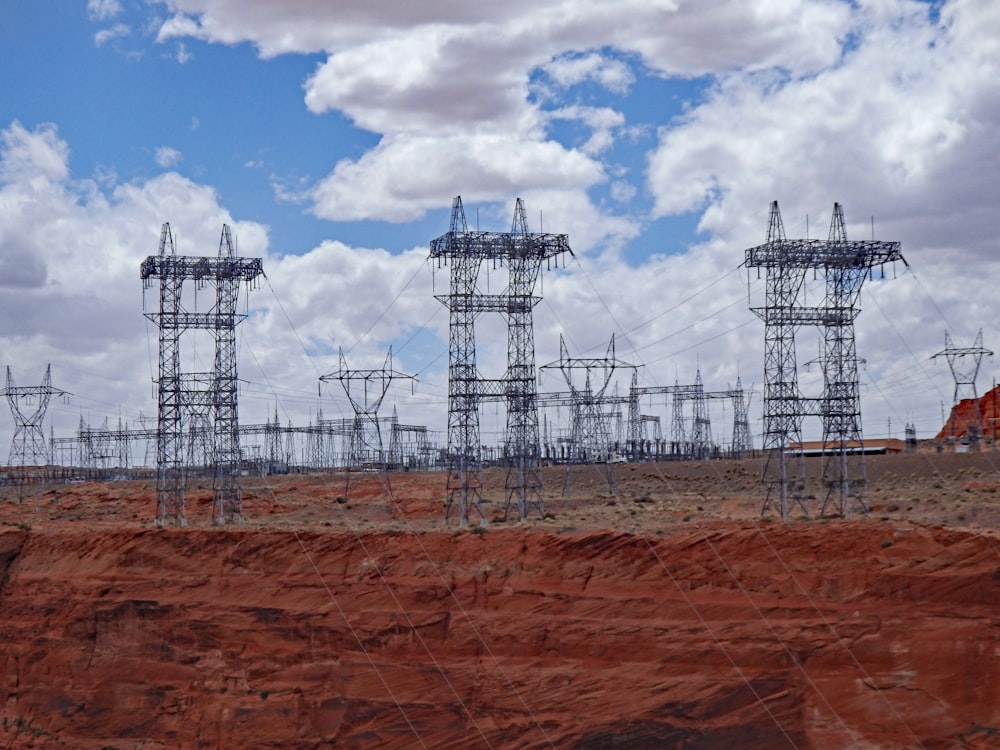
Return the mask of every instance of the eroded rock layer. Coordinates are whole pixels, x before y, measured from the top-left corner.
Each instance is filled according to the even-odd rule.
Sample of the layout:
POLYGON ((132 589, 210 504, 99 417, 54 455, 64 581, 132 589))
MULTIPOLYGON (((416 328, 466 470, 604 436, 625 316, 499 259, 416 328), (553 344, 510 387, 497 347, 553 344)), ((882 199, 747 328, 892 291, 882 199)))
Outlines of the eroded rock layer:
POLYGON ((683 524, 659 535, 517 529, 365 534, 213 529, 10 530, 0 535, 0 746, 49 748, 301 748, 336 747, 711 748, 980 748, 1000 745, 1000 550, 990 536, 938 528, 862 521, 774 524, 746 522, 683 524))

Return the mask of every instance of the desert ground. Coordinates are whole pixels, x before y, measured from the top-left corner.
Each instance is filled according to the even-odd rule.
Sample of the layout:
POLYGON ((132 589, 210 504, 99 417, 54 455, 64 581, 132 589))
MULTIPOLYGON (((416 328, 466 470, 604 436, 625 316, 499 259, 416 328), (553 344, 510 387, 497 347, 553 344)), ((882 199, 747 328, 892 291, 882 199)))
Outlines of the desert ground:
POLYGON ((209 480, 190 479, 187 496, 188 527, 155 526, 155 483, 151 480, 4 488, 0 507, 0 748, 478 748, 965 748, 1000 748, 1000 453, 923 453, 866 458, 868 513, 822 514, 818 458, 807 461, 812 498, 782 522, 771 507, 762 515, 761 460, 645 463, 544 468, 544 510, 522 520, 507 511, 502 469, 485 472, 486 525, 445 522, 445 473, 318 473, 244 479, 244 522, 212 527, 209 480))

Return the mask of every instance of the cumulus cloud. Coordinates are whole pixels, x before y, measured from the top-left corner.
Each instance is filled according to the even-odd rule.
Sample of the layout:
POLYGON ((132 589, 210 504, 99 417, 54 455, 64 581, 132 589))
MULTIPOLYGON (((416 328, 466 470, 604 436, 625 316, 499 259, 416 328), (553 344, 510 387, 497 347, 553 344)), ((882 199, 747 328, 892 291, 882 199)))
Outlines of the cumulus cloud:
POLYGON ((454 194, 461 193, 476 201, 497 199, 516 192, 539 189, 564 190, 592 185, 604 179, 601 165, 579 152, 568 151, 556 142, 525 140, 514 135, 492 134, 456 134, 447 139, 433 136, 385 136, 377 147, 357 160, 344 160, 337 164, 333 172, 318 184, 313 193, 316 214, 324 218, 346 220, 372 218, 375 210, 378 217, 391 221, 413 220, 430 208, 449 204, 454 194), (371 206, 373 200, 382 204, 376 209, 371 206))
MULTIPOLYGON (((568 4, 561 1, 476 4, 382 2, 334 6, 309 0, 282 7, 258 0, 236 4, 225 0, 168 0, 170 16, 159 29, 159 40, 189 37, 227 44, 253 42, 264 57, 293 52, 324 53, 326 58, 304 84, 306 106, 313 112, 341 111, 359 127, 385 136, 377 148, 358 159, 340 163, 316 190, 318 215, 393 220, 419 215, 431 205, 440 208, 454 192, 482 191, 497 195, 509 192, 512 169, 473 167, 464 184, 415 196, 378 174, 386 156, 417 145, 436 158, 445 155, 456 139, 477 138, 492 149, 498 162, 519 164, 526 153, 543 155, 532 183, 514 187, 530 189, 547 174, 558 183, 579 170, 580 152, 556 146, 546 134, 546 124, 552 117, 575 120, 592 133, 578 147, 590 157, 610 149, 620 122, 609 125, 606 109, 579 105, 557 107, 556 114, 543 113, 531 94, 530 77, 540 70, 561 90, 589 81, 616 93, 627 93, 635 75, 627 59, 636 59, 656 74, 692 76, 732 69, 780 68, 807 75, 833 63, 840 57, 840 41, 849 30, 849 11, 843 4, 820 0, 805 0, 762 7, 733 0, 722 4, 682 4, 669 0, 630 0, 612 5, 594 0, 568 4), (362 192, 357 173, 370 166, 377 168, 362 192), (364 217, 348 194, 365 194, 364 217), (330 198, 346 199, 342 208, 330 198)), ((467 156, 445 157, 445 176, 467 156)), ((586 192, 596 181, 584 179, 578 188, 586 192)))
MULTIPOLYGON (((599 248, 608 267, 562 276, 548 285, 546 304, 590 311, 596 320, 606 308, 624 330, 666 299, 683 298, 741 262, 743 249, 763 241, 769 200, 780 199, 790 235, 803 235, 810 214, 812 237, 824 233, 833 201, 846 203, 850 236, 867 236, 874 213, 879 237, 903 240, 904 253, 935 279, 933 302, 913 271, 864 292, 862 303, 873 302, 859 320, 859 348, 876 340, 896 364, 938 350, 940 337, 888 341, 880 304, 915 331, 925 331, 940 307, 953 323, 971 312, 989 319, 987 279, 991 274, 999 153, 992 138, 1000 119, 996 81, 1000 47, 1000 6, 980 0, 952 0, 934 5, 903 0, 684 3, 642 0, 611 4, 593 0, 475 4, 378 2, 335 7, 315 0, 280 7, 262 0, 169 0, 171 18, 160 28, 160 39, 190 37, 226 44, 250 42, 266 57, 293 52, 325 55, 304 84, 304 103, 315 113, 338 111, 360 127, 382 135, 377 147, 341 161, 311 190, 314 214, 339 221, 363 219, 413 220, 460 192, 470 201, 498 202, 523 193, 546 210, 546 226, 565 225, 582 248, 599 248), (694 214, 707 241, 674 258, 655 258, 634 271, 617 262, 616 250, 641 230, 640 218, 615 215, 589 198, 600 187, 620 206, 633 204, 637 189, 608 158, 619 139, 637 126, 618 111, 577 98, 577 87, 590 83, 626 98, 639 75, 708 80, 708 87, 675 119, 662 122, 646 174, 653 219, 694 214), (555 143, 549 126, 564 118, 588 133, 574 144, 555 143), (955 270, 968 261, 977 263, 975 279, 955 270), (600 304, 587 279, 610 300, 600 304)), ((727 277, 726 287, 711 287, 724 309, 710 316, 700 301, 679 308, 630 336, 646 347, 678 330, 676 351, 688 354, 700 339, 702 362, 719 360, 714 375, 732 380, 745 351, 745 368, 759 367, 760 331, 738 301, 739 285, 727 277)), ((868 378, 890 378, 872 358, 868 378)), ((587 347, 593 326, 574 333, 587 347)), ((591 317, 568 315, 567 330, 591 317)), ((922 393, 924 409, 937 398, 922 393)))
MULTIPOLYGON (((726 238, 745 235, 749 218, 774 197, 797 217, 839 201, 878 217, 884 232, 906 233, 920 244, 946 244, 947 237, 991 189, 988 163, 998 164, 996 153, 984 136, 1000 109, 1000 97, 994 85, 998 64, 985 38, 995 29, 1000 10, 971 2, 948 5, 939 23, 932 20, 925 5, 899 3, 896 14, 888 15, 884 6, 867 7, 858 17, 858 40, 840 64, 807 78, 790 78, 777 73, 738 73, 723 78, 702 104, 692 109, 679 123, 662 128, 659 146, 650 158, 648 176, 658 216, 703 209, 702 228, 726 238)), ((974 230, 984 240, 986 232, 974 230)))
MULTIPOLYGON (((382 137, 371 150, 340 159, 315 185, 281 183, 289 198, 310 200, 313 214, 336 221, 410 221, 462 194, 467 204, 506 214, 514 194, 526 198, 532 228, 568 233, 578 258, 544 276, 543 301, 535 313, 538 362, 555 359, 560 332, 578 355, 602 354, 612 331, 618 331, 618 356, 642 366, 643 383, 690 382, 699 366, 708 388, 760 381, 763 329, 746 307, 761 296, 761 282, 738 269, 745 248, 763 241, 769 200, 780 199, 790 235, 824 234, 833 200, 846 203, 850 237, 866 237, 874 213, 878 237, 901 240, 914 268, 865 285, 857 331, 859 354, 867 358, 866 423, 877 435, 888 418, 934 424, 940 401, 950 400, 949 372, 930 369, 917 387, 910 380, 942 346, 945 326, 962 342, 995 316, 995 208, 1000 167, 994 134, 1000 121, 1000 98, 995 83, 1000 52, 1000 6, 980 0, 952 0, 935 6, 902 0, 682 3, 664 0, 478 3, 357 3, 171 0, 157 38, 176 45, 189 38, 224 44, 254 43, 262 56, 315 52, 323 57, 303 83, 304 106, 318 114, 334 111, 382 137), (641 218, 621 213, 639 197, 624 171, 610 161, 619 139, 633 127, 625 106, 596 106, 578 93, 598 87, 627 98, 640 76, 706 77, 710 86, 675 119, 661 122, 646 178, 653 219, 695 214, 707 240, 685 252, 623 264, 619 250, 643 230, 641 218), (579 125, 585 135, 576 143, 559 143, 551 134, 559 119, 579 125), (592 197, 606 190, 614 209, 592 197)), ((68 169, 68 147, 51 126, 28 130, 16 123, 2 132, 0 252, 24 259, 0 310, 20 323, 0 344, 36 363, 60 351, 63 363, 123 384, 120 397, 98 379, 83 382, 106 400, 149 404, 149 393, 135 390, 150 374, 137 298, 136 264, 154 249, 160 222, 175 217, 183 253, 213 253, 222 221, 232 221, 213 190, 172 173, 125 184, 72 179, 68 169)), ((426 247, 397 254, 328 240, 300 256, 269 256, 266 227, 239 221, 240 253, 264 253, 269 284, 255 293, 246 326, 249 421, 278 394, 307 413, 316 406, 316 375, 336 366, 335 349, 343 345, 358 366, 379 366, 390 342, 400 346, 399 367, 424 373, 424 412, 410 420, 441 424, 445 413, 447 316, 434 298, 448 279, 422 265, 426 247)), ((482 321, 499 335, 484 337, 483 370, 494 374, 504 367, 503 333, 496 321, 482 321)), ((487 275, 483 283, 502 284, 502 274, 487 275)), ((801 342, 803 360, 813 343, 801 342)))
POLYGON ((45 364, 52 363, 54 384, 76 394, 70 404, 53 404, 50 408, 58 432, 68 435, 85 411, 100 419, 120 413, 131 419, 140 409, 155 410, 155 401, 150 403, 147 325, 142 316, 142 294, 137 270, 143 257, 156 252, 161 222, 181 222, 182 247, 194 254, 214 254, 223 222, 231 223, 249 250, 265 248, 267 236, 253 224, 234 221, 219 205, 214 191, 171 173, 147 181, 118 184, 107 174, 103 183, 73 177, 69 168, 70 149, 53 125, 42 125, 30 130, 17 122, 0 131, 0 280, 5 289, 0 298, 0 317, 17 323, 0 331, 0 344, 22 385, 41 377, 45 364))
POLYGON ((0 133, 0 143, 2 147, 0 158, 0 178, 5 182, 19 182, 40 190, 64 180, 68 175, 68 165, 69 149, 67 144, 59 138, 57 128, 51 124, 42 125, 33 131, 28 130, 16 120, 11 126, 0 133))

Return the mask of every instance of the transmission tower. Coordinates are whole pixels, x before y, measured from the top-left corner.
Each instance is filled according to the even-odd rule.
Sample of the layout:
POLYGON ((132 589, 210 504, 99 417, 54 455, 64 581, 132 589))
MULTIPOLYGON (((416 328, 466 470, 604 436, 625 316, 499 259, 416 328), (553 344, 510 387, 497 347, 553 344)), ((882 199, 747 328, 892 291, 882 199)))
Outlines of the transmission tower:
POLYGON ((384 468, 386 464, 378 415, 383 400, 393 379, 415 379, 415 377, 394 370, 392 363, 391 346, 381 369, 352 370, 348 367, 342 349, 339 352, 339 370, 319 377, 322 382, 336 381, 340 382, 354 410, 353 426, 349 441, 348 464, 356 467, 373 466, 384 468))
POLYGON ((6 370, 6 386, 0 394, 6 396, 14 422, 14 431, 8 461, 9 467, 18 467, 19 485, 29 481, 45 481, 47 468, 51 462, 43 428, 43 423, 47 409, 52 397, 65 396, 66 392, 52 386, 51 381, 51 365, 47 365, 41 386, 15 386, 9 365, 6 370), (35 408, 26 415, 23 408, 33 402, 35 408))
POLYGON ((229 520, 242 520, 242 492, 239 484, 240 454, 237 399, 236 327, 246 316, 236 311, 241 281, 251 287, 263 273, 261 258, 237 258, 229 226, 224 224, 217 257, 186 257, 177 255, 169 224, 163 223, 158 254, 145 258, 139 270, 145 291, 155 279, 159 280, 159 311, 146 313, 146 317, 158 325, 159 333, 158 416, 157 437, 157 525, 172 523, 187 525, 184 500, 185 456, 184 428, 192 415, 208 414, 212 423, 213 523, 221 524, 229 520), (213 369, 209 372, 181 372, 180 335, 193 329, 211 332, 215 347, 213 369), (183 305, 184 281, 193 281, 197 290, 214 287, 214 305, 206 312, 188 312, 183 305))
POLYGON ((749 408, 749 399, 745 398, 745 394, 740 379, 738 375, 735 388, 730 391, 732 395, 734 415, 733 428, 733 434, 731 450, 733 458, 747 458, 753 454, 753 445, 748 416, 749 408))
POLYGON ((269 421, 266 426, 265 439, 265 449, 266 459, 268 463, 268 473, 274 472, 282 463, 285 467, 291 462, 291 458, 284 453, 284 447, 281 440, 282 430, 279 419, 278 408, 276 404, 275 409, 273 422, 269 421))
POLYGON ((698 460, 708 459, 713 448, 711 430, 711 424, 708 406, 708 401, 704 391, 700 368, 697 368, 694 385, 697 391, 693 399, 692 440, 693 457, 698 460))
POLYGON ((608 405, 618 399, 608 399, 605 395, 616 368, 634 366, 616 359, 614 338, 613 334, 604 357, 586 358, 570 357, 563 337, 560 334, 560 360, 541 366, 542 370, 559 369, 569 389, 570 399, 570 443, 574 449, 569 459, 573 462, 596 462, 608 460, 613 441, 608 405), (577 371, 583 373, 582 381, 575 375, 577 371))
POLYGON ((449 309, 449 397, 447 517, 457 505, 460 525, 467 525, 470 511, 474 507, 483 523, 482 458, 479 434, 479 404, 485 400, 502 400, 506 403, 507 419, 503 452, 507 468, 505 516, 513 503, 522 520, 532 508, 543 515, 533 321, 533 308, 542 299, 533 293, 543 262, 549 266, 565 253, 572 254, 566 234, 529 233, 523 202, 517 199, 510 233, 472 231, 468 228, 460 196, 455 198, 449 232, 431 241, 430 257, 451 266, 449 294, 436 297, 449 309), (500 313, 506 318, 508 333, 508 359, 506 375, 495 380, 481 377, 476 367, 475 318, 485 312, 500 313), (478 286, 479 273, 484 261, 508 270, 508 286, 500 294, 483 293, 478 286))
POLYGON ((823 482, 827 490, 821 513, 832 500, 844 516, 849 513, 849 497, 853 494, 864 513, 868 510, 863 498, 864 478, 859 389, 854 322, 860 310, 855 305, 863 283, 875 267, 903 259, 898 242, 847 240, 842 206, 835 202, 828 240, 787 239, 776 200, 771 205, 766 243, 747 250, 745 264, 750 268, 765 268, 765 308, 751 308, 765 323, 764 449, 767 455, 762 478, 767 490, 762 512, 777 503, 782 519, 789 517, 789 501, 794 499, 807 513, 803 451, 798 451, 796 472, 801 477, 793 484, 789 475, 790 443, 802 444, 802 420, 812 414, 822 418, 824 459, 823 482), (823 331, 823 391, 820 398, 803 398, 798 387, 795 342, 796 328, 815 325, 823 331), (802 287, 808 270, 824 275, 825 293, 822 307, 811 307, 798 303, 802 287), (850 457, 856 457, 856 467, 851 465, 850 457))
POLYGON ((948 438, 956 438, 961 431, 956 424, 956 408, 962 399, 971 399, 974 406, 973 421, 967 425, 964 431, 973 446, 978 445, 978 437, 983 434, 982 416, 976 386, 976 381, 983 356, 993 356, 993 352, 983 347, 983 333, 979 329, 973 347, 955 347, 947 331, 945 333, 945 349, 935 354, 930 359, 945 356, 954 379, 953 407, 946 426, 948 438))

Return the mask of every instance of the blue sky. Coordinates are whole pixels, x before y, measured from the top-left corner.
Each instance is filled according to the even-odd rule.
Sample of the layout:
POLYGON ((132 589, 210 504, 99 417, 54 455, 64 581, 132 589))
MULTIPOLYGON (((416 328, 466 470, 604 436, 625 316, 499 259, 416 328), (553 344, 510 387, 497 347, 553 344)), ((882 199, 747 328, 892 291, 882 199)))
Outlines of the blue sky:
MULTIPOLYGON (((164 168, 155 159, 159 148, 176 150, 178 160, 162 162, 184 175, 217 188, 221 202, 242 219, 266 223, 274 250, 299 255, 330 236, 355 245, 374 245, 397 251, 425 242, 447 226, 448 206, 428 211, 424 219, 402 223, 381 221, 343 222, 317 220, 302 201, 276 196, 276 186, 293 193, 320 180, 341 159, 356 159, 377 144, 380 135, 357 127, 339 112, 311 113, 303 102, 302 84, 322 61, 322 54, 301 52, 262 60, 250 42, 221 46, 194 39, 157 42, 154 25, 164 8, 142 2, 120 3, 121 11, 110 18, 100 19, 83 4, 48 2, 7 5, 1 61, 12 80, 2 107, 5 122, 17 119, 26 125, 54 122, 72 149, 71 169, 80 177, 112 170, 120 181, 149 178, 164 168), (99 41, 95 37, 127 24, 129 33, 99 41)), ((709 82, 707 78, 666 78, 650 73, 638 58, 608 49, 601 54, 628 61, 636 76, 627 92, 614 92, 587 80, 566 89, 557 106, 571 103, 592 107, 615 106, 635 132, 613 144, 606 155, 609 164, 628 171, 637 191, 629 209, 637 216, 648 211, 653 201, 641 181, 645 155, 655 144, 657 127, 683 112, 709 82)), ((627 243, 625 257, 635 263, 650 253, 682 251, 696 239, 697 212, 650 220, 644 232, 627 243)), ((547 137, 571 149, 581 147, 591 135, 587 126, 573 119, 555 119, 546 126, 547 137)), ((614 203, 608 184, 599 184, 590 190, 596 204, 614 203)), ((532 85, 552 84, 545 71, 531 71, 532 85)), ((551 111, 554 104, 544 101, 542 108, 551 111)))
MULTIPOLYGON (((301 2, 283 6, 262 0, 14 0, 0 8, 0 286, 4 287, 2 349, 19 382, 32 383, 50 361, 55 379, 75 396, 52 410, 58 428, 151 412, 149 328, 142 316, 137 264, 156 249, 160 222, 170 221, 186 254, 213 254, 222 222, 233 224, 243 254, 264 255, 269 287, 251 294, 241 374, 248 381, 241 406, 244 420, 259 421, 279 403, 290 420, 304 423, 317 408, 344 414, 344 397, 328 391, 324 408, 315 396, 318 375, 335 367, 338 347, 350 352, 353 366, 379 366, 391 344, 398 368, 422 374, 417 396, 400 393, 396 404, 405 420, 440 426, 445 422, 447 316, 433 296, 448 279, 427 265, 427 242, 446 230, 452 198, 461 193, 469 219, 494 230, 509 226, 515 196, 524 197, 531 229, 568 233, 578 260, 547 276, 536 318, 537 361, 556 360, 560 333, 580 355, 600 355, 615 332, 619 357, 636 363, 646 384, 693 380, 698 368, 710 390, 762 381, 763 330, 748 308, 760 302, 760 287, 737 271, 746 247, 763 242, 769 201, 780 200, 789 236, 825 231, 833 201, 845 203, 850 234, 866 237, 872 215, 880 238, 900 240, 913 273, 865 289, 858 327, 867 433, 879 435, 912 420, 923 435, 935 433, 953 388, 946 368, 931 362, 947 328, 955 341, 971 340, 980 326, 990 346, 993 299, 1000 101, 996 88, 1000 10, 981 0, 944 2, 797 0, 785 4, 632 2, 611 10, 606 3, 509 2, 505 4, 301 2)), ((486 374, 503 368, 502 331, 484 321, 480 362, 486 374)), ((980 391, 992 383, 989 359, 981 371, 980 391)))

